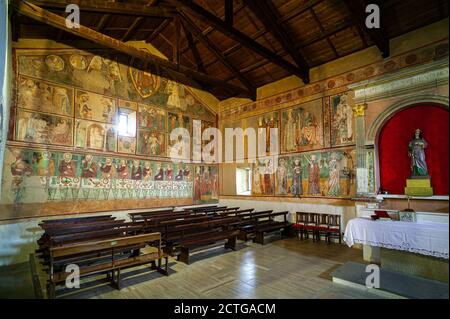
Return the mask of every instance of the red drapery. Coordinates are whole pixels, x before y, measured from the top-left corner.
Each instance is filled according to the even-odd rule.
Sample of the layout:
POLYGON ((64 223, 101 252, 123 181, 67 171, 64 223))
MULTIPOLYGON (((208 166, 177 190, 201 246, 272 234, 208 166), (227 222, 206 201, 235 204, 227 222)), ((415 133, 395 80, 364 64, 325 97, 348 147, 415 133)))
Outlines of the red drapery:
POLYGON ((387 191, 392 194, 404 194, 404 188, 406 183, 406 179, 410 176, 410 159, 408 156, 408 143, 413 137, 415 129, 420 128, 423 132, 423 137, 428 143, 428 147, 425 152, 427 165, 431 178, 431 182, 435 195, 448 195, 449 159, 449 117, 448 110, 435 105, 425 105, 421 104, 403 109, 397 113, 385 123, 379 135, 378 143, 381 187, 383 191, 387 191))

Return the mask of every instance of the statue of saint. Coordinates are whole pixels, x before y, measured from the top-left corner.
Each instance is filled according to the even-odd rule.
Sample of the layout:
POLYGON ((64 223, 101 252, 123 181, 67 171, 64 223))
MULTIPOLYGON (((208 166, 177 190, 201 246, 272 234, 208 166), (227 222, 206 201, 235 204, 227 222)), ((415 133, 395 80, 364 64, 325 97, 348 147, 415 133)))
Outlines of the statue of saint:
POLYGON ((427 148, 428 144, 422 137, 422 131, 416 128, 413 140, 409 141, 408 150, 409 156, 411 159, 411 178, 418 177, 428 177, 428 171, 426 162, 425 157, 425 148, 427 148))

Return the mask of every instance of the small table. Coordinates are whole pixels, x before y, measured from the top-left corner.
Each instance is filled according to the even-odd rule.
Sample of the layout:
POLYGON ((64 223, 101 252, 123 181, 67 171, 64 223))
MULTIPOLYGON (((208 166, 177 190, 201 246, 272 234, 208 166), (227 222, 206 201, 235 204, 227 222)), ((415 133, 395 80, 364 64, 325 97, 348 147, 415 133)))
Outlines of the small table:
POLYGON ((379 250, 380 256, 380 262, 383 267, 429 278, 440 280, 448 279, 449 239, 449 225, 444 223, 424 222, 419 223, 398 221, 374 221, 369 218, 358 217, 349 221, 346 228, 344 236, 344 240, 350 247, 356 244, 361 244, 365 247, 369 246, 373 250, 379 250))

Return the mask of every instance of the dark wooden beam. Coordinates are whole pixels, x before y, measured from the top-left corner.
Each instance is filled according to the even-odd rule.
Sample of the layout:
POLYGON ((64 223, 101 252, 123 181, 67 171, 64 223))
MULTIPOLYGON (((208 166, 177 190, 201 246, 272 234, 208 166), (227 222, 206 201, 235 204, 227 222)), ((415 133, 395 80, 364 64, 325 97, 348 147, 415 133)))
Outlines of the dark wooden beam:
POLYGON ((224 0, 225 4, 225 21, 229 26, 233 26, 233 20, 234 16, 233 7, 233 0, 224 0))
POLYGON ((109 19, 110 18, 110 14, 104 14, 100 19, 99 23, 97 24, 96 29, 99 32, 101 32, 109 19))
POLYGON ((125 42, 129 40, 133 35, 135 31, 137 30, 142 23, 144 19, 144 17, 137 17, 133 22, 131 26, 128 29, 122 38, 121 41, 125 42))
POLYGON ((181 23, 185 36, 187 40, 188 46, 190 49, 192 53, 195 60, 197 66, 197 70, 201 72, 206 73, 206 72, 203 61, 194 41, 191 31, 187 28, 185 24, 182 19, 181 23))
POLYGON ((200 42, 210 50, 222 64, 226 66, 233 74, 250 92, 254 93, 254 97, 256 97, 256 88, 251 84, 249 80, 242 75, 230 62, 223 54, 219 48, 206 36, 202 33, 201 29, 197 26, 195 24, 184 12, 180 12, 180 16, 186 24, 186 26, 200 42))
POLYGON ((174 14, 174 10, 164 7, 147 6, 139 5, 127 2, 113 2, 102 0, 72 0, 68 1, 64 0, 28 0, 32 3, 43 8, 61 9, 65 9, 69 3, 78 5, 81 11, 95 12, 124 15, 142 16, 164 18, 171 18, 174 14))
POLYGON ((173 47, 173 62, 177 64, 178 66, 180 63, 180 32, 181 30, 180 19, 179 15, 176 15, 173 20, 174 30, 174 35, 175 37, 173 47))
POLYGON ((233 39, 252 51, 289 72, 301 78, 305 83, 309 83, 309 75, 307 70, 303 70, 282 58, 281 58, 273 52, 238 30, 230 26, 222 20, 191 0, 166 0, 166 2, 179 7, 179 10, 185 11, 197 17, 217 30, 233 39))
MULTIPOLYGON (((324 33, 325 31, 321 22, 320 21, 313 8, 310 8, 310 12, 320 29, 321 33, 324 33)), ((329 37, 326 37, 326 40, 328 44, 331 48, 334 53, 336 59, 337 58, 339 57, 339 53, 338 53, 336 48, 332 42, 329 37)))
POLYGON ((167 19, 166 19, 147 37, 146 41, 147 43, 151 43, 163 30, 167 27, 171 20, 167 19))
MULTIPOLYGON (((373 28, 371 29, 367 28, 365 23, 367 15, 365 11, 366 5, 365 1, 357 0, 341 0, 347 7, 354 20, 358 27, 365 31, 378 48, 383 58, 386 58, 390 56, 390 44, 388 39, 383 32, 383 26, 379 29, 373 28)), ((381 5, 381 1, 372 0, 371 3, 375 3, 381 5)))
POLYGON ((65 18, 30 3, 24 0, 14 0, 11 4, 18 14, 24 15, 37 21, 54 27, 88 40, 105 47, 107 47, 135 58, 154 67, 153 73, 160 76, 166 77, 183 84, 201 89, 215 87, 219 87, 224 90, 234 92, 236 96, 247 97, 253 97, 250 92, 238 86, 233 85, 192 69, 178 65, 148 52, 144 50, 133 47, 121 41, 98 32, 81 24, 78 28, 66 28, 65 18))
POLYGON ((261 21, 264 25, 266 29, 271 31, 275 37, 280 43, 286 52, 290 55, 297 65, 301 69, 309 73, 309 68, 308 64, 299 51, 294 47, 292 39, 294 38, 289 34, 286 28, 276 22, 278 18, 277 8, 272 4, 271 0, 260 1, 254 0, 244 0, 247 4, 261 21))

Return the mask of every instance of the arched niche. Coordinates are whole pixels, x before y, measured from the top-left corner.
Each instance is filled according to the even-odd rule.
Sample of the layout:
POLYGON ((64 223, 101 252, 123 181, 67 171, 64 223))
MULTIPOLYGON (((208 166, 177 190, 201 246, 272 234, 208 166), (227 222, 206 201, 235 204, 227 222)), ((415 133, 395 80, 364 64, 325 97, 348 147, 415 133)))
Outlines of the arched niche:
MULTIPOLYGON (((393 104, 386 109, 371 123, 366 135, 366 146, 373 146, 375 151, 374 161, 375 159, 376 185, 393 194, 403 194, 403 187, 409 175, 409 159, 407 155, 407 146, 413 135, 413 131, 417 128, 425 129, 425 139, 427 139, 427 127, 434 124, 426 121, 439 120, 446 121, 448 130, 448 119, 449 97, 439 95, 416 95, 401 100, 393 104), (436 117, 434 109, 445 111, 436 117), (414 116, 412 121, 410 116, 414 116)), ((447 142, 442 145, 438 145, 432 141, 428 151, 427 161, 432 177, 432 185, 437 186, 437 195, 448 195, 448 135, 447 133, 447 142), (445 158, 437 158, 436 154, 446 150, 445 158), (437 148, 441 148, 437 153, 437 148)), ((433 137, 429 134, 428 139, 433 137)))

